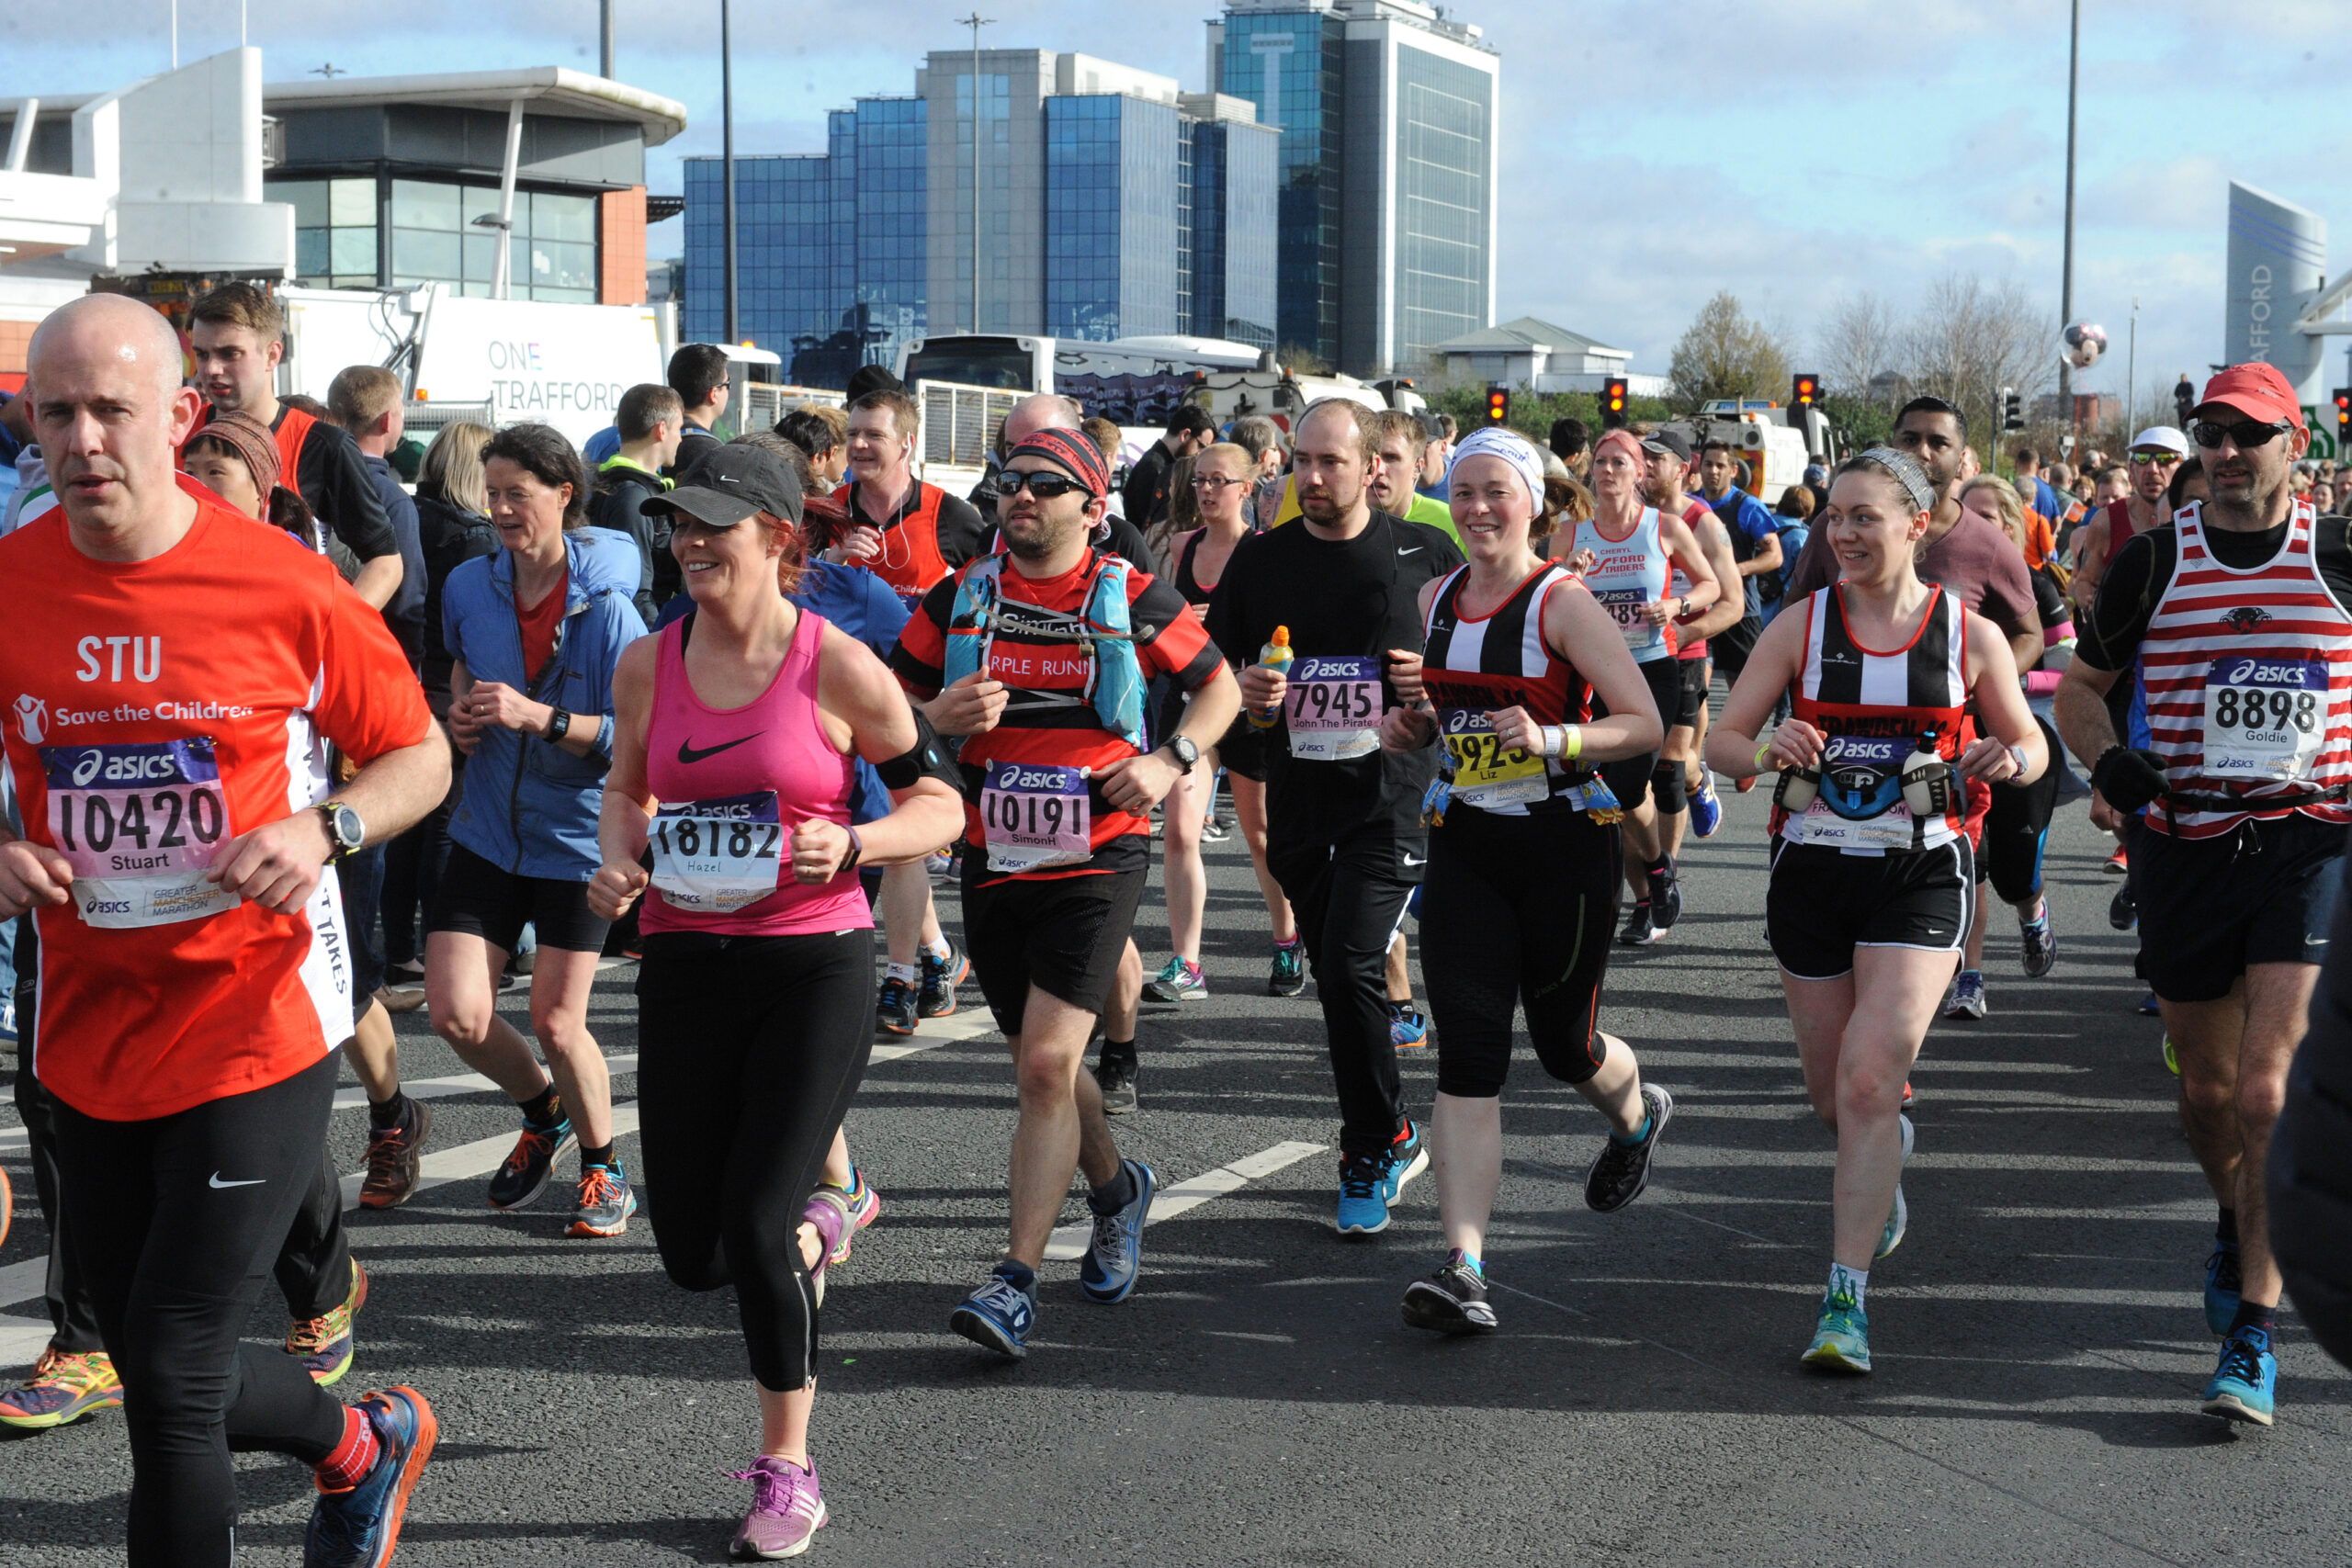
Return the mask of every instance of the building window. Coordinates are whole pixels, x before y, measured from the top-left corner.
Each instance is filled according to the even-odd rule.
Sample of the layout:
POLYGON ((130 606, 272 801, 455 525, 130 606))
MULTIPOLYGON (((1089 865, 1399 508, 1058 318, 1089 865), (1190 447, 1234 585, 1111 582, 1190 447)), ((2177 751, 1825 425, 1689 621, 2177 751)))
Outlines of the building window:
POLYGON ((297 281, 313 287, 374 288, 379 278, 377 181, 371 176, 277 182, 268 186, 268 197, 295 207, 297 281))
MULTIPOLYGON (((487 298, 494 292, 498 232, 476 221, 497 214, 500 192, 492 187, 398 179, 391 182, 393 282, 401 288, 433 281, 449 284, 467 296, 487 298)), ((595 197, 516 191, 512 216, 510 297, 549 301, 594 303, 596 298, 595 197)))

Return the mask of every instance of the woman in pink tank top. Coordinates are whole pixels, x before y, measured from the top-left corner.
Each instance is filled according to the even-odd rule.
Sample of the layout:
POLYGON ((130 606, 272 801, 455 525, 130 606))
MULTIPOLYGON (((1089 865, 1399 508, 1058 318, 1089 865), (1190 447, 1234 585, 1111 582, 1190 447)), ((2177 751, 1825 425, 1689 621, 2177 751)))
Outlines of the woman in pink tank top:
POLYGON ((744 1472, 755 1494, 733 1547, 769 1558, 798 1551, 827 1517, 808 1449, 824 1264, 851 1223, 845 1201, 818 1177, 867 1062, 873 1030, 873 922, 855 868, 916 862, 961 835, 963 805, 944 755, 874 652, 784 597, 800 572, 802 494, 792 471, 772 453, 729 445, 702 460, 684 487, 645 503, 673 513, 673 544, 695 612, 624 652, 615 675, 616 738, 599 827, 602 864, 589 888, 590 906, 613 919, 642 896, 639 1104, 652 1225, 666 1272, 689 1291, 735 1285, 762 1415, 762 1451, 744 1472), (891 793, 895 809, 859 829, 849 825, 854 751, 875 764, 891 793))

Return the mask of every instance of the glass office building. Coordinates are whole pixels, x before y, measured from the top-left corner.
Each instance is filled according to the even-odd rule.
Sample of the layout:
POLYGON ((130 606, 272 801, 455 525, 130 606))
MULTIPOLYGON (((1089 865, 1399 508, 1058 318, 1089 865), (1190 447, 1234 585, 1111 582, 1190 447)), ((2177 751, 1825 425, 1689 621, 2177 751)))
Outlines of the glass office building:
POLYGON ((1123 96, 1080 96, 1046 98, 1046 332, 1052 336, 1098 340, 1177 333, 1190 326, 1182 291, 1191 272, 1185 220, 1190 216, 1189 134, 1184 134, 1174 106, 1123 96))

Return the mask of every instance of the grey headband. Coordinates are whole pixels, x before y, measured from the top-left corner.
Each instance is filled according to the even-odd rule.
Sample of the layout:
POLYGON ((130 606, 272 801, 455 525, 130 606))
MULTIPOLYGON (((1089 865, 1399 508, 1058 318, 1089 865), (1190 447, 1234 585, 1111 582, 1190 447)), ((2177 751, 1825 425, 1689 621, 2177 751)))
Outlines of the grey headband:
POLYGON ((1902 486, 1912 502, 1916 512, 1933 512, 1935 505, 1934 486, 1922 466, 1911 456, 1896 448, 1881 445, 1870 447, 1856 456, 1849 463, 1864 463, 1878 468, 1895 479, 1902 486))

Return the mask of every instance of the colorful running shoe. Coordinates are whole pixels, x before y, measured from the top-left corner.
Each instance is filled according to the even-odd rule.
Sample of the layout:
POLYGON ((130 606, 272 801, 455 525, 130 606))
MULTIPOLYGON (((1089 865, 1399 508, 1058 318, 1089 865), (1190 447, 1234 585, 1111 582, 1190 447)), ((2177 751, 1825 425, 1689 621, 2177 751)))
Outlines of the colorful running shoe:
POLYGON ((391 1560, 411 1496, 437 1440, 437 1421, 425 1397, 412 1388, 397 1386, 367 1394, 355 1406, 371 1425, 381 1447, 375 1467, 355 1486, 344 1492, 320 1491, 304 1538, 304 1568, 380 1568, 391 1560))
POLYGON ((1983 975, 1980 971, 1962 970, 1956 977, 1944 1001, 1941 1011, 1944 1018, 1956 1021, 1982 1021, 1988 1011, 1983 975))
POLYGON ((820 1244, 817 1258, 809 1272, 816 1304, 821 1307, 825 1294, 826 1276, 832 1258, 853 1228, 847 1200, 840 1190, 820 1183, 804 1206, 802 1220, 813 1228, 820 1244))
POLYGON ((2274 1424, 2277 1363, 2268 1331, 2249 1325, 2236 1327, 2223 1342, 2215 1373, 2204 1389, 2202 1412, 2226 1419, 2267 1427, 2274 1424))
POLYGON ((938 958, 926 952, 921 954, 916 1012, 919 1018, 946 1017, 955 1013, 957 1006, 956 988, 970 976, 969 957, 950 941, 948 954, 938 958))
POLYGON ((1631 1145, 1621 1143, 1613 1134, 1604 1138, 1603 1146, 1589 1168, 1586 1194, 1588 1205, 1596 1212, 1610 1213, 1623 1208, 1641 1194, 1649 1180, 1652 1155, 1673 1112, 1671 1094, 1658 1086, 1645 1084, 1640 1091, 1649 1123, 1640 1142, 1631 1145))
POLYGON ((919 994, 917 985, 894 976, 884 979, 877 997, 877 1031, 901 1036, 910 1035, 917 1030, 919 994))
POLYGON ((1093 1212, 1092 1238, 1080 1268, 1080 1287, 1089 1299, 1103 1305, 1122 1302, 1132 1291, 1140 1272, 1141 1238, 1157 1185, 1155 1172, 1146 1162, 1125 1158, 1121 1165, 1134 1186, 1134 1195, 1126 1204, 1108 1214, 1093 1212))
POLYGON ((828 1254, 827 1262, 831 1266, 845 1263, 851 1255, 856 1233, 869 1225, 877 1218, 881 1205, 879 1195, 863 1177, 862 1170, 853 1165, 851 1185, 846 1189, 831 1189, 842 1193, 850 1221, 837 1244, 828 1254))
POLYGON ((512 1152, 492 1177, 486 1191, 490 1206, 502 1210, 514 1210, 535 1203, 549 1184, 555 1161, 578 1148, 578 1138, 567 1115, 549 1126, 537 1126, 526 1122, 512 1152))
POLYGON ((1714 787, 1713 778, 1711 769, 1702 769, 1700 785, 1688 798, 1690 829, 1693 836, 1702 839, 1711 838, 1720 826, 1723 814, 1721 803, 1714 787))
POLYGON ((1407 1325, 1449 1335, 1493 1333, 1498 1325, 1482 1275, 1457 1255, 1453 1255, 1430 1277, 1410 1283, 1400 1304, 1403 1318, 1407 1325))
POLYGON ((2051 972, 2054 964, 2057 951, 2050 908, 2046 899, 2041 913, 2035 919, 2019 919, 2022 968, 2029 977, 2043 977, 2051 972))
POLYGON ((320 1317, 291 1324, 285 1344, 285 1352, 301 1362, 312 1380, 322 1387, 333 1385, 347 1372, 355 1354, 354 1320, 368 1297, 369 1279, 364 1268, 356 1258, 351 1259, 351 1285, 345 1300, 320 1317))
POLYGON ((432 1129, 432 1112, 428 1103, 404 1095, 401 1120, 391 1128, 369 1132, 366 1155, 366 1171, 359 1195, 360 1206, 379 1210, 397 1207, 412 1197, 421 1179, 421 1153, 432 1129))
POLYGON ((1430 1155, 1416 1122, 1408 1118, 1404 1130, 1392 1144, 1384 1162, 1382 1190, 1385 1202, 1392 1206, 1399 1200, 1403 1188, 1429 1168, 1430 1155))
POLYGON ((622 1167, 616 1162, 611 1165, 583 1164, 579 1177, 575 1216, 566 1234, 574 1238, 607 1238, 626 1234, 628 1218, 638 1211, 639 1200, 622 1167))
MULTIPOLYGON (((1874 1255, 1874 1260, 1887 1256, 1898 1247, 1907 1232, 1907 1207, 1901 1182, 1901 1166, 1898 1167, 1898 1179, 1889 1215, 1874 1255)), ((1911 1119, 1899 1113, 1898 1118, 1901 1140, 1901 1161, 1905 1166, 1914 1147, 1915 1131, 1911 1119)))
POLYGON ((812 1459, 805 1468, 777 1457, 763 1455, 747 1471, 729 1472, 731 1479, 752 1482, 755 1491, 752 1505, 734 1537, 730 1549, 736 1557, 755 1560, 782 1560, 806 1552, 815 1531, 829 1522, 812 1459))
POLYGON ((105 1351, 70 1353, 59 1351, 52 1344, 44 1349, 31 1373, 23 1382, 0 1393, 0 1424, 21 1430, 41 1430, 70 1424, 97 1411, 121 1406, 124 1398, 121 1382, 105 1351))
POLYGON ((2138 1015, 2151 1017, 2162 1017, 2162 1010, 2159 998, 2151 990, 2143 998, 2136 1009, 2138 1015))
POLYGON ((1391 1016, 1390 1029, 1392 1046, 1396 1049, 1417 1049, 1426 1045, 1428 1038, 1428 1023, 1424 1015, 1405 1004, 1390 1001, 1388 1005, 1391 1016))
POLYGON ((1339 1193, 1334 1216, 1335 1229, 1344 1236, 1369 1235, 1385 1229, 1389 1222, 1389 1205, 1385 1190, 1386 1161, 1383 1155, 1342 1155, 1340 1166, 1339 1193))
POLYGON ((2175 1045, 2167 1033, 2163 1040, 2162 1055, 2165 1064, 2171 1075, 2177 1077, 2181 1075, 2175 1045))
POLYGON ((1801 1359, 1806 1364, 1829 1371, 1868 1373, 1871 1370, 1867 1315, 1849 1290, 1826 1291, 1815 1335, 1801 1359))
POLYGON ((1010 1359, 1025 1358, 1027 1337, 1034 1324, 1036 1304, 1034 1289, 1024 1290, 1004 1272, 1001 1264, 978 1291, 965 1300, 951 1314, 950 1326, 955 1333, 1010 1359))
POLYGON ((1142 994, 1145 998, 1160 1004, 1175 1004, 1189 1000, 1205 999, 1209 993, 1200 964, 1177 956, 1171 957, 1153 979, 1144 985, 1142 994))
POLYGON ((2104 864, 2104 869, 2108 874, 2123 875, 2128 874, 2128 855, 2125 848, 2120 842, 2104 864))
POLYGON ((2240 1308, 2243 1288, 2240 1248, 2236 1242, 2217 1240, 2207 1263, 2203 1291, 2204 1312, 2210 1332, 2217 1337, 2226 1337, 2240 1308))
POLYGON ((1295 939, 1291 943, 1274 943, 1268 982, 1268 995, 1294 998, 1303 994, 1306 985, 1306 964, 1303 941, 1295 939))

